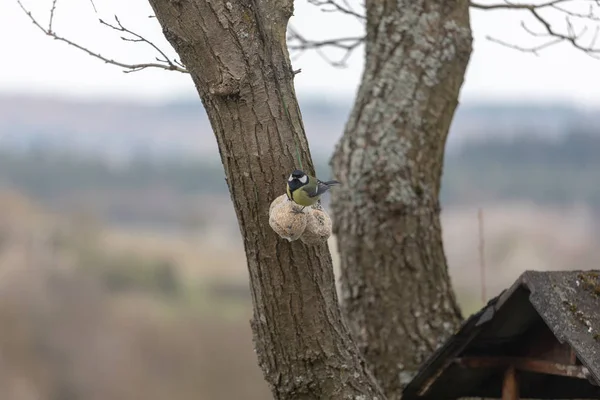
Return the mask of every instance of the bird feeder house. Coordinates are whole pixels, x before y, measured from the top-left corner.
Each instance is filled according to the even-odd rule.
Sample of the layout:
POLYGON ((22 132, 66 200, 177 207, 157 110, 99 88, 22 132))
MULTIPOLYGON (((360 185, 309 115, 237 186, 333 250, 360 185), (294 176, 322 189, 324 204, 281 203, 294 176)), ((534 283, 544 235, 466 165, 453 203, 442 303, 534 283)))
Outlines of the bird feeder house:
POLYGON ((403 400, 449 400, 469 397, 500 398, 504 400, 531 399, 600 399, 600 271, 537 272, 527 271, 508 289, 492 300, 481 310, 466 320, 456 333, 451 337, 425 362, 412 380, 404 389, 403 400))

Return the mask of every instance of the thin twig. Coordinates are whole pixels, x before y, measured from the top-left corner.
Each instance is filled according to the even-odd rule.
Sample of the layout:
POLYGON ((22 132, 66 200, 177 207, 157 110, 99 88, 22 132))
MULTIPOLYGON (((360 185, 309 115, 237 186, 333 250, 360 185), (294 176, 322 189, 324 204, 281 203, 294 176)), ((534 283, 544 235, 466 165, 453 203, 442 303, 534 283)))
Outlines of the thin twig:
POLYGON ((347 0, 341 0, 340 2, 333 0, 308 0, 308 3, 318 7, 321 7, 321 11, 326 12, 338 12, 349 15, 355 17, 361 21, 366 19, 365 15, 359 13, 355 11, 350 5, 347 0))
MULTIPOLYGON (((134 35, 136 39, 127 41, 142 41, 149 44, 157 50, 161 55, 165 56, 165 60, 156 59, 160 63, 150 63, 130 64, 121 62, 105 57, 98 53, 92 51, 85 47, 58 35, 52 29, 52 21, 50 22, 49 29, 44 28, 35 18, 29 10, 25 8, 20 0, 16 0, 23 11, 37 28, 41 30, 45 34, 57 40, 68 44, 84 52, 93 57, 101 60, 108 64, 118 66, 125 69, 123 72, 128 73, 139 71, 148 68, 156 68, 187 73, 189 72, 178 62, 171 62, 164 54, 161 50, 149 41, 138 35, 124 28, 124 32, 134 35)), ((53 0, 53 4, 51 14, 51 20, 53 17, 56 0, 53 0)), ((127 40, 127 38, 122 39, 127 40)))
POLYGON ((97 14, 97 10, 95 4, 93 0, 90 0, 91 3, 93 7, 95 13, 97 14))
POLYGON ((536 46, 528 47, 524 47, 503 41, 499 39, 490 36, 486 36, 486 39, 492 42, 496 43, 505 47, 511 48, 518 51, 529 53, 539 56, 539 51, 557 44, 561 42, 561 39, 557 39, 546 42, 536 46))
POLYGON ((595 1, 591 4, 589 6, 588 12, 584 14, 584 13, 575 12, 558 6, 552 6, 553 9, 562 13, 568 16, 583 19, 587 19, 596 22, 600 22, 600 17, 596 16, 594 12, 594 5, 600 5, 600 2, 595 1))
POLYGON ((182 65, 178 60, 171 61, 168 57, 160 48, 150 41, 138 34, 124 27, 121 23, 117 15, 114 16, 117 25, 113 25, 99 18, 100 23, 112 29, 117 31, 126 33, 133 36, 133 38, 129 38, 121 36, 122 41, 136 42, 140 42, 145 43, 149 45, 157 51, 163 58, 156 58, 157 61, 165 63, 169 66, 169 69, 175 69, 179 67, 174 64, 182 65))
POLYGON ((50 12, 49 24, 48 27, 48 32, 52 32, 53 21, 54 19, 54 14, 56 7, 57 0, 53 0, 52 5, 50 12))
POLYGON ((489 37, 486 38, 491 41, 513 49, 538 55, 539 51, 554 45, 565 42, 570 44, 575 48, 594 58, 600 58, 600 48, 596 47, 596 43, 600 26, 600 17, 595 13, 600 7, 600 0, 589 0, 584 2, 589 4, 589 9, 587 13, 576 12, 563 7, 569 3, 576 3, 576 0, 553 0, 538 4, 530 3, 516 3, 506 0, 502 3, 488 4, 482 4, 475 2, 471 2, 471 8, 486 10, 500 9, 521 11, 529 13, 541 28, 541 32, 534 31, 522 21, 521 26, 531 36, 544 39, 543 43, 528 47, 511 44, 497 38, 489 37), (552 11, 564 16, 565 24, 565 32, 559 31, 541 11, 546 10, 552 11), (588 26, 579 29, 575 29, 574 20, 583 20, 589 22, 596 23, 589 45, 583 44, 583 38, 590 30, 588 26))
MULTIPOLYGON (((334 39, 316 41, 307 39, 297 31, 290 27, 288 31, 288 48, 296 53, 292 56, 298 57, 310 50, 316 51, 319 56, 328 63, 335 67, 346 67, 348 60, 352 54, 365 40, 365 36, 355 37, 345 37, 334 39), (335 60, 329 57, 324 50, 327 47, 342 50, 343 54, 339 59, 335 60)), ((308 0, 309 4, 319 7, 322 12, 334 12, 355 18, 362 24, 366 21, 365 13, 357 11, 350 4, 348 0, 308 0)))
POLYGON ((535 4, 515 3, 508 1, 502 3, 492 4, 482 4, 475 2, 471 1, 469 5, 473 8, 486 10, 499 9, 525 9, 529 10, 536 9, 540 9, 548 7, 555 6, 559 4, 568 2, 573 0, 554 0, 543 3, 535 4))
POLYGON ((331 64, 338 67, 345 67, 346 63, 353 52, 364 42, 365 36, 338 38, 319 41, 315 41, 307 39, 293 28, 289 27, 288 43, 288 48, 301 54, 308 50, 316 50, 319 55, 326 61, 331 64), (336 61, 332 60, 321 50, 326 47, 330 47, 340 49, 344 51, 343 57, 336 61))

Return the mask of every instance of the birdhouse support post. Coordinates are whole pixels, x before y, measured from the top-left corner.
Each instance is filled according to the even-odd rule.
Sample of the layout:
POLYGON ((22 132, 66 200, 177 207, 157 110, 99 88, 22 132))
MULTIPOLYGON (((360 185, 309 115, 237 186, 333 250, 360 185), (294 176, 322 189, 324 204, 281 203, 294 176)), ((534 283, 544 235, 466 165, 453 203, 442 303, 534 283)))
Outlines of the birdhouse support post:
POLYGON ((519 400, 519 391, 518 382, 516 374, 516 370, 514 366, 510 366, 505 372, 503 383, 502 394, 502 400, 519 400))

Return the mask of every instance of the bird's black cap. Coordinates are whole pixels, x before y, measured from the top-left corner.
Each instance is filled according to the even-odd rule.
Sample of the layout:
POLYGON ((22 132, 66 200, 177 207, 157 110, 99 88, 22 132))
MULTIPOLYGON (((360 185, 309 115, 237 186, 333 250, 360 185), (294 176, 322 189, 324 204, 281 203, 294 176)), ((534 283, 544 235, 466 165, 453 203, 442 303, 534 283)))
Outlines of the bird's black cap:
POLYGON ((294 170, 291 174, 291 176, 295 178, 299 178, 305 175, 306 175, 303 171, 299 170, 294 170))

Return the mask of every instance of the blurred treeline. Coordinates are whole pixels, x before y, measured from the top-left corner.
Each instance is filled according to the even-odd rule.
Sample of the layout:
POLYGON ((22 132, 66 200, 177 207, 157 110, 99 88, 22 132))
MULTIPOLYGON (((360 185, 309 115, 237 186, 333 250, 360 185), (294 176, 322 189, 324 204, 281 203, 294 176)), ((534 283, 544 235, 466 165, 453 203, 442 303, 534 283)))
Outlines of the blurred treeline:
MULTIPOLYGON (((473 203, 528 199, 540 204, 563 205, 579 202, 600 209, 600 178, 600 133, 585 129, 576 129, 558 138, 550 139, 529 132, 513 135, 513 139, 503 139, 496 136, 486 139, 472 140, 446 155, 441 198, 445 206, 473 203)), ((135 158, 126 163, 113 164, 102 158, 84 157, 40 148, 22 152, 0 150, 0 185, 14 188, 45 203, 55 203, 59 200, 72 200, 85 193, 98 195, 98 201, 105 197, 125 198, 130 194, 133 198, 128 211, 124 205, 107 209, 103 217, 121 222, 144 219, 158 221, 163 217, 168 218, 170 197, 179 199, 228 196, 222 165, 217 158, 194 160, 135 158), (143 195, 163 196, 160 202, 161 207, 154 207, 148 215, 139 215, 145 209, 138 201, 151 201, 143 195)), ((328 165, 328 157, 316 155, 315 162, 318 175, 327 178, 332 175, 328 165)), ((282 170, 282 181, 287 172, 282 170)))
POLYGON ((595 209, 600 210, 600 186, 595 183, 600 181, 600 131, 577 128, 557 138, 549 139, 544 137, 542 131, 537 135, 527 132, 517 133, 512 139, 502 139, 496 138, 468 142, 457 152, 447 157, 442 190, 442 201, 448 204, 458 204, 468 202, 481 202, 529 199, 541 205, 566 205, 575 202, 584 203, 595 209))

